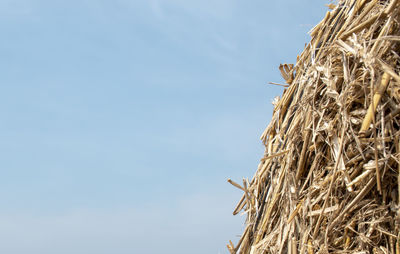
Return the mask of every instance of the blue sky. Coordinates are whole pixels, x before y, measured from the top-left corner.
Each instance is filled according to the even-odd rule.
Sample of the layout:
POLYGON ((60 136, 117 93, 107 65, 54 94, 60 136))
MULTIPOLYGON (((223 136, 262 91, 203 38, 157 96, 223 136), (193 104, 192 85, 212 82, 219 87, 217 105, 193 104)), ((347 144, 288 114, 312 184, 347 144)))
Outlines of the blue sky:
POLYGON ((269 121, 272 113, 271 100, 282 93, 282 88, 268 85, 268 81, 283 82, 276 67, 283 62, 293 63, 309 38, 307 33, 325 14, 327 1, 306 1, 168 0, 0 0, 0 89, 0 252, 10 254, 56 254, 199 253, 227 253, 225 245, 230 239, 236 242, 242 231, 243 217, 233 217, 231 213, 242 193, 225 182, 228 177, 240 182, 243 177, 251 178, 263 153, 259 137, 269 121))

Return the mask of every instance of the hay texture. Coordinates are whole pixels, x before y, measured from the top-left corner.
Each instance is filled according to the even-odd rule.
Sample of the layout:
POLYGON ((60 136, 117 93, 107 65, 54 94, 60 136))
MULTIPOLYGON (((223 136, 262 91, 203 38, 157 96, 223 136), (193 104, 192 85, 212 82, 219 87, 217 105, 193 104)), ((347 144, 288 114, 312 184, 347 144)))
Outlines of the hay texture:
POLYGON ((245 230, 237 244, 229 243, 228 248, 231 253, 396 253, 400 254, 399 172, 400 166, 400 75, 400 1, 358 0, 339 1, 337 6, 330 5, 331 9, 324 18, 311 32, 312 39, 294 65, 281 65, 280 70, 288 85, 281 98, 276 101, 272 120, 262 135, 266 150, 255 175, 251 181, 245 180, 241 184, 227 180, 243 191, 243 196, 233 212, 247 215, 245 230))

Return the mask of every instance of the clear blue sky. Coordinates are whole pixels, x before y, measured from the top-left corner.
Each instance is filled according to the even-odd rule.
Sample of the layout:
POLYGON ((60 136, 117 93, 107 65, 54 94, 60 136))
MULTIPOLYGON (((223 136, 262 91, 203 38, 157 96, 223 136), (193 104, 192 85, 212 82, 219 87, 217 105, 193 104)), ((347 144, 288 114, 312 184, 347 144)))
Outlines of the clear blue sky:
POLYGON ((282 94, 282 88, 268 85, 268 81, 283 82, 276 67, 283 62, 293 63, 310 37, 306 34, 325 14, 328 1, 296 0, 276 1, 196 0, 0 0, 0 162, 0 253, 11 254, 146 254, 167 253, 182 254, 227 253, 225 245, 230 239, 237 243, 244 217, 232 217, 232 211, 241 195, 240 191, 225 182, 228 177, 240 182, 243 177, 251 178, 263 153, 259 137, 270 120, 273 97, 282 94))

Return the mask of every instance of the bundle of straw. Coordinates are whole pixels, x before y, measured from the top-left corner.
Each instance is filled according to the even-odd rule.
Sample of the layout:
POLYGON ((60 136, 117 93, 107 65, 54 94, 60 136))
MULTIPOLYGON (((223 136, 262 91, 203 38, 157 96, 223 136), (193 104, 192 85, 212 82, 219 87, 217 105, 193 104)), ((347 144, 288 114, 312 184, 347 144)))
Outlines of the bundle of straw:
POLYGON ((227 180, 245 192, 233 213, 237 214, 242 210, 247 217, 245 231, 236 246, 230 241, 228 248, 231 253, 396 253, 400 254, 400 113, 400 0, 344 0, 339 2, 311 32, 311 41, 297 60, 295 65, 281 65, 280 70, 288 85, 281 98, 275 104, 272 120, 262 135, 266 150, 255 175, 251 181, 244 180, 243 185, 227 180))

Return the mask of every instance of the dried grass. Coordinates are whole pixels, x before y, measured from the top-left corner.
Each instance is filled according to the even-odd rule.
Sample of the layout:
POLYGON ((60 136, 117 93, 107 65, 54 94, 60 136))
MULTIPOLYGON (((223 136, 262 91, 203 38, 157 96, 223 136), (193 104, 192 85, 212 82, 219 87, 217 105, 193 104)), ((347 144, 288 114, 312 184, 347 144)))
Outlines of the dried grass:
POLYGON ((228 180, 245 193, 233 212, 237 215, 241 210, 247 217, 245 231, 236 246, 231 242, 228 246, 230 253, 248 253, 252 254, 271 253, 400 253, 400 145, 399 141, 400 125, 400 1, 358 0, 345 0, 335 6, 311 32, 312 39, 298 59, 296 65, 280 65, 280 70, 288 86, 275 106, 272 120, 262 135, 266 150, 255 175, 250 182, 245 180, 242 185, 228 180))

